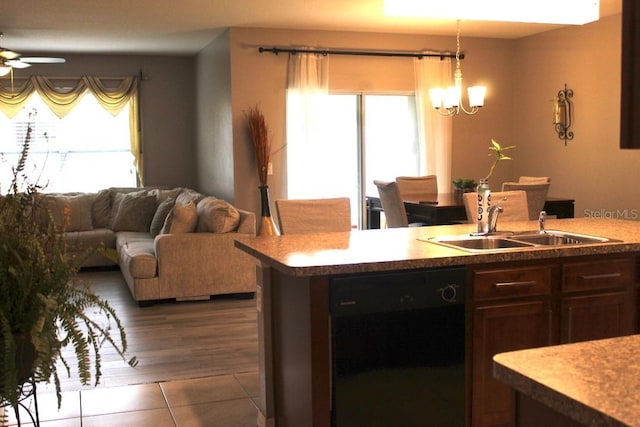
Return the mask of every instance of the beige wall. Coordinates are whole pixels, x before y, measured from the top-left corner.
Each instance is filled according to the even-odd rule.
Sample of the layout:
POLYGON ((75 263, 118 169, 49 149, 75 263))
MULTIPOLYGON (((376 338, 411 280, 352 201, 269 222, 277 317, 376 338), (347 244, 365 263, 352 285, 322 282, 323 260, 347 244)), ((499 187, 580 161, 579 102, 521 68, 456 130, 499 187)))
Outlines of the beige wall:
POLYGON ((514 94, 514 138, 519 145, 514 171, 518 173, 547 175, 552 178, 551 195, 570 196, 576 198, 576 216, 590 216, 594 212, 623 217, 626 209, 627 217, 634 219, 640 209, 640 189, 636 184, 640 179, 640 150, 623 150, 619 149, 621 16, 617 15, 586 26, 558 30, 523 39, 518 41, 514 71, 519 76, 514 94), (574 90, 575 124, 573 128, 576 137, 565 146, 553 129, 550 101, 565 84, 574 90))
POLYGON ((148 79, 142 82, 140 88, 142 119, 144 160, 145 168, 144 177, 146 185, 196 186, 195 153, 195 105, 193 101, 195 89, 193 76, 194 72, 194 58, 181 56, 106 55, 72 55, 64 54, 66 64, 39 65, 23 70, 16 71, 17 76, 35 74, 56 77, 78 77, 84 75, 90 75, 106 77, 138 75, 141 71, 148 79))
MULTIPOLYGON (((517 145, 510 153, 515 160, 499 163, 491 180, 492 189, 498 189, 503 181, 516 179, 521 175, 549 175, 552 179, 551 196, 576 198, 576 216, 604 215, 635 217, 640 209, 640 189, 633 184, 640 178, 640 150, 619 150, 620 44, 621 17, 617 15, 585 26, 564 28, 517 40, 479 39, 462 37, 462 48, 468 56, 462 63, 465 84, 487 84, 488 90, 486 105, 476 117, 460 116, 453 119, 453 177, 479 178, 487 174, 492 158, 488 156, 490 139, 494 138, 504 145, 517 145), (566 82, 575 92, 575 138, 565 146, 558 138, 551 123, 551 100, 566 82)), ((262 107, 272 132, 274 149, 284 145, 285 94, 287 55, 259 54, 257 46, 308 46, 332 48, 415 50, 424 49, 455 49, 454 38, 365 33, 278 30, 234 28, 231 32, 233 112, 235 157, 235 197, 238 204, 258 212, 259 207, 255 169, 243 114, 248 107, 257 104, 262 107)), ((413 71, 411 59, 331 56, 330 61, 330 89, 337 91, 409 91, 413 89, 413 71)), ((274 156, 274 175, 270 177, 272 199, 286 197, 285 157, 283 149, 274 156)))
MULTIPOLYGON (((231 33, 232 101, 235 154, 235 201, 239 206, 259 212, 258 183, 251 147, 243 115, 248 108, 257 104, 262 108, 273 138, 273 146, 277 152, 273 159, 273 174, 269 179, 272 200, 286 197, 285 149, 278 151, 285 143, 285 98, 287 54, 258 53, 258 46, 308 46, 330 48, 415 51, 424 49, 441 50, 455 50, 455 38, 388 34, 232 28, 231 33)), ((512 86, 513 41, 467 38, 462 37, 462 48, 467 55, 462 64, 465 81, 471 84, 480 83, 488 85, 487 107, 476 117, 455 117, 454 122, 454 177, 477 177, 486 175, 492 160, 487 156, 491 137, 506 143, 512 138, 510 94, 512 86)), ((340 56, 334 55, 329 59, 330 91, 375 92, 414 91, 413 59, 402 58, 340 56)), ((496 182, 511 169, 510 164, 495 173, 496 182)))
POLYGON ((196 62, 196 74, 197 90, 196 94, 197 114, 197 154, 196 162, 198 174, 198 185, 203 193, 210 194, 234 203, 234 154, 231 113, 231 80, 229 31, 225 31, 209 44, 198 56, 196 62))

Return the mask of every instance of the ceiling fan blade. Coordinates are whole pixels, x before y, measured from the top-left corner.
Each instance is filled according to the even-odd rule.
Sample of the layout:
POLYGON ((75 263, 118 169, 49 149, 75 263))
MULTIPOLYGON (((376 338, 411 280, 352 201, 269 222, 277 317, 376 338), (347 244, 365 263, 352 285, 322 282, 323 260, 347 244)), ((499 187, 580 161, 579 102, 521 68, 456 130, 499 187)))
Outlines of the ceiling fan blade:
POLYGON ((4 61, 4 64, 13 68, 20 69, 27 68, 31 66, 29 63, 24 62, 20 59, 16 59, 14 60, 8 60, 4 61))
POLYGON ((65 58, 53 57, 20 57, 20 61, 31 64, 36 64, 57 63, 65 63, 66 59, 65 58))
POLYGON ((21 56, 17 53, 8 49, 0 48, 0 58, 7 60, 13 60, 21 56))

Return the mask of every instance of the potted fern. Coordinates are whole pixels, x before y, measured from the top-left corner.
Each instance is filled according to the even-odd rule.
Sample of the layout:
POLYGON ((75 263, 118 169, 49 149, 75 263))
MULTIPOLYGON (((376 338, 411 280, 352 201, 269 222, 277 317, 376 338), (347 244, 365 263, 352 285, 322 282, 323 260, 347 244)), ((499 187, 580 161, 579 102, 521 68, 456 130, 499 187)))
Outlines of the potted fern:
MULTIPOLYGON (((31 119, 19 160, 13 171, 13 179, 8 191, 0 196, 0 408, 11 406, 15 408, 34 383, 54 382, 59 408, 61 403, 61 389, 58 369, 63 368, 69 376, 72 361, 63 358, 62 349, 71 345, 81 384, 86 385, 99 383, 101 375, 101 348, 105 343, 111 345, 124 360, 127 347, 125 330, 113 307, 93 293, 77 276, 83 259, 67 256, 63 234, 59 224, 55 224, 43 201, 38 184, 30 183, 25 171, 32 131, 31 119)), ((127 362, 134 367, 137 361, 133 357, 127 362)))

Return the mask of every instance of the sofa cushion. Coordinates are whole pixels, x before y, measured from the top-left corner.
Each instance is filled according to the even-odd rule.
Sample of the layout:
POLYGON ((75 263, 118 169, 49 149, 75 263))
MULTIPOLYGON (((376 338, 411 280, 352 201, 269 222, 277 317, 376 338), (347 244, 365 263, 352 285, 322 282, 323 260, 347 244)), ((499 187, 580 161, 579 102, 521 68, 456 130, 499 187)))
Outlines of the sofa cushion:
POLYGON ((153 195, 138 195, 138 193, 130 193, 122 196, 116 215, 112 220, 111 229, 116 232, 121 231, 148 231, 157 207, 156 197, 153 195))
POLYGON ((206 197, 197 204, 198 219, 196 231, 201 232, 224 233, 234 231, 239 225, 240 215, 236 208, 224 200, 213 197, 206 197))
POLYGON ((176 198, 176 204, 186 205, 189 202, 193 202, 196 206, 199 201, 206 197, 202 194, 190 189, 183 189, 176 198))
POLYGON ((169 198, 176 198, 180 193, 183 189, 179 187, 178 188, 168 189, 160 189, 160 188, 149 190, 148 194, 152 194, 156 196, 158 203, 159 204, 169 198))
POLYGON ((151 223, 149 233, 154 237, 158 235, 161 231, 167 217, 169 213, 173 208, 175 204, 175 198, 170 196, 163 201, 159 204, 154 215, 151 223))
POLYGON ((97 192, 92 207, 92 219, 94 228, 108 228, 110 224, 110 217, 114 192, 108 189, 104 189, 97 192))
POLYGON ((113 229, 113 224, 118 212, 120 206, 122 201, 126 195, 137 196, 142 196, 147 194, 147 190, 142 190, 133 192, 119 191, 112 189, 109 190, 113 192, 111 207, 109 223, 108 227, 113 229))
MULTIPOLYGON (((155 251, 154 240, 150 238, 136 240, 136 239, 125 242, 119 248, 121 268, 126 269, 133 278, 152 278, 157 276, 157 265, 155 251)), ((118 242, 122 241, 119 237, 118 242)))
POLYGON ((45 196, 45 205, 49 212, 51 218, 58 229, 62 231, 72 232, 77 231, 85 231, 93 229, 92 220, 92 206, 95 195, 91 194, 79 194, 75 195, 49 195, 45 196))
POLYGON ((167 216, 160 234, 190 233, 195 230, 198 218, 196 206, 192 201, 185 204, 176 203, 167 216))

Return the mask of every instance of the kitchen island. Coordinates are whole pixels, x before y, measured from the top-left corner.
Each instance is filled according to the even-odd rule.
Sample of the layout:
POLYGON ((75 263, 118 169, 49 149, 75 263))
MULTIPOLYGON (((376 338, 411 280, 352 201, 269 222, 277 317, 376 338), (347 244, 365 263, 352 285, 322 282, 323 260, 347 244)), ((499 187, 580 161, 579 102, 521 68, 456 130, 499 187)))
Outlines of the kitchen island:
POLYGON ((540 348, 499 354, 494 357, 495 363, 494 374, 517 391, 515 414, 517 426, 561 425, 566 426, 640 426, 640 402, 637 397, 640 392, 640 364, 637 359, 640 349, 640 335, 622 337, 540 348))
MULTIPOLYGON (((492 375, 492 356, 499 352, 601 337, 624 335, 636 332, 636 267, 640 246, 640 223, 631 221, 580 218, 574 219, 548 220, 546 228, 613 238, 620 241, 586 245, 540 246, 523 249, 469 252, 429 242, 430 237, 467 234, 475 230, 473 225, 460 225, 250 238, 235 241, 236 246, 256 258, 259 270, 257 295, 260 350, 260 424, 284 426, 332 426, 331 319, 329 305, 330 282, 337 277, 405 271, 418 271, 463 266, 467 269, 467 341, 467 408, 465 425, 499 425, 509 422, 510 395, 505 385, 500 386, 492 375), (594 334, 586 321, 614 317, 616 322, 605 322, 609 329, 595 328, 594 334), (507 329, 497 334, 492 332, 512 325, 525 328, 517 342, 506 342, 516 333, 507 329), (584 269, 592 271, 593 286, 574 274, 584 269), (518 285, 500 296, 492 286, 500 285, 500 294, 505 290, 504 283, 518 285)), ((537 222, 499 223, 499 228, 517 231, 537 229, 537 222)))

